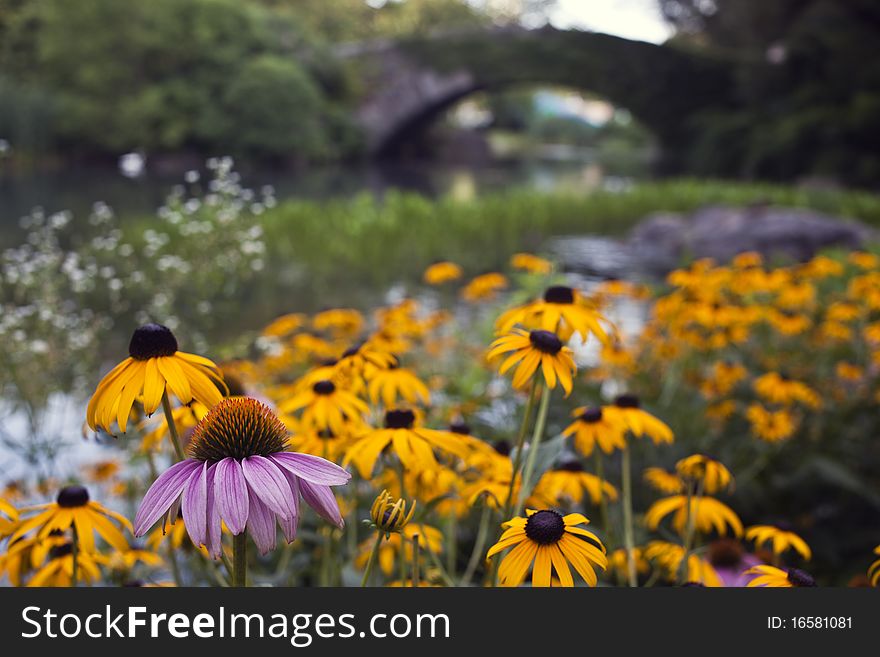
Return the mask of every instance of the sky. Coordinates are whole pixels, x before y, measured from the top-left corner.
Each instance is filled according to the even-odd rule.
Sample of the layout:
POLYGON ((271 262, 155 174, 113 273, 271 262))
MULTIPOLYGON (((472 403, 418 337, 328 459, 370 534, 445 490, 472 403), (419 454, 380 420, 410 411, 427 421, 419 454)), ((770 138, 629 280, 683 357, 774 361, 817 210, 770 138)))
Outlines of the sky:
POLYGON ((665 41, 671 34, 671 30, 661 17, 656 0, 557 0, 557 4, 550 17, 551 24, 559 28, 581 28, 615 35, 627 38, 659 43, 665 41))

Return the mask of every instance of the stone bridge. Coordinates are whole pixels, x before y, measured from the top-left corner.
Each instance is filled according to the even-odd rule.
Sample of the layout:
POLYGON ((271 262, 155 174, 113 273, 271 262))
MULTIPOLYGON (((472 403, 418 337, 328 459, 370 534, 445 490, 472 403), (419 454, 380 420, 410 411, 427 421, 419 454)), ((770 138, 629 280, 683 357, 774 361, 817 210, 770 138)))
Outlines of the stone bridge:
POLYGON ((422 131, 444 111, 463 98, 478 91, 500 89, 511 85, 531 83, 567 86, 595 93, 626 109, 654 134, 660 145, 664 168, 671 170, 685 168, 675 144, 692 138, 702 112, 734 102, 732 68, 727 62, 673 46, 652 44, 598 33, 552 29, 492 28, 478 31, 437 33, 420 39, 340 46, 338 55, 358 62, 364 82, 363 94, 355 115, 365 134, 370 155, 378 156, 393 151, 398 145, 422 131))

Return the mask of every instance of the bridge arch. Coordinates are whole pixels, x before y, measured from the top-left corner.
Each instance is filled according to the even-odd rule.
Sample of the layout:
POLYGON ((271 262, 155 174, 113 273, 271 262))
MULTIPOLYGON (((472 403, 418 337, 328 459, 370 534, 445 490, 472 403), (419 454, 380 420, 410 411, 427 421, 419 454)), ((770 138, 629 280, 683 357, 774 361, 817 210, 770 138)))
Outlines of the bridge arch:
POLYGON ((720 104, 732 102, 731 68, 726 62, 671 46, 646 43, 598 33, 552 29, 496 28, 478 31, 440 33, 424 38, 351 47, 343 55, 357 60, 365 83, 365 90, 355 115, 365 135, 369 155, 377 156, 390 150, 405 136, 467 96, 479 91, 491 91, 520 84, 551 84, 593 92, 626 109, 657 137, 666 169, 677 169, 675 141, 688 138, 698 114, 720 104))

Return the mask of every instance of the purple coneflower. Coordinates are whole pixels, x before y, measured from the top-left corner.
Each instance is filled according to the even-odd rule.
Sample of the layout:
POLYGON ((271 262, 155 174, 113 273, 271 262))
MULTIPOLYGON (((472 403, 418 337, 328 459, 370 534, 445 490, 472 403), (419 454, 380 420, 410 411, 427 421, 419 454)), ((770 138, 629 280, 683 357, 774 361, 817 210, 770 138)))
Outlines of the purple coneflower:
POLYGON ((180 508, 189 534, 195 546, 204 546, 217 559, 221 554, 221 519, 233 535, 235 583, 243 586, 245 530, 250 534, 262 555, 276 547, 276 519, 287 542, 295 540, 299 515, 300 496, 323 518, 341 528, 344 523, 330 486, 346 484, 352 476, 339 466, 319 457, 287 451, 287 429, 266 405, 251 398, 228 398, 215 405, 195 428, 188 450, 190 457, 173 465, 157 478, 144 497, 135 519, 135 536, 143 536, 159 518, 168 513, 173 523, 180 508))

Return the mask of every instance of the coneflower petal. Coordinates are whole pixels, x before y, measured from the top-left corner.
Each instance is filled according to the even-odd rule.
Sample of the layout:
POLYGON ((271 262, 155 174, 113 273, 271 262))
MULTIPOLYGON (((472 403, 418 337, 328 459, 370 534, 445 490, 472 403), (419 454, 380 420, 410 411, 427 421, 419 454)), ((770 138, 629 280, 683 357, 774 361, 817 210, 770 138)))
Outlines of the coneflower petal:
POLYGON ((248 488, 245 476, 242 471, 242 467, 234 458, 225 458, 216 464, 214 487, 215 502, 220 516, 226 523, 232 533, 236 535, 242 533, 245 529, 247 521, 249 508, 248 503, 248 488))
POLYGON ((215 558, 219 558, 222 552, 222 531, 221 520, 217 505, 215 501, 214 486, 217 468, 217 464, 214 464, 207 468, 206 477, 206 519, 207 527, 206 531, 207 537, 207 548, 210 554, 215 558))
POLYGON ((196 546, 204 545, 206 541, 207 521, 207 471, 208 467, 207 462, 202 465, 201 472, 197 471, 192 474, 183 493, 182 506, 186 529, 191 539, 196 546))
POLYGON ((294 514, 291 518, 287 519, 277 516, 278 523, 287 542, 289 543, 296 539, 298 520, 300 513, 300 483, 298 477, 286 470, 282 468, 281 472, 287 480, 290 487, 291 495, 291 500, 293 504, 294 514))
POLYGON ((316 512, 320 516, 340 528, 344 527, 344 522, 341 516, 337 501, 329 486, 315 485, 302 479, 299 483, 301 493, 304 499, 316 512))
POLYGON ((351 474, 339 466, 325 459, 316 456, 298 453, 281 452, 272 455, 270 458, 287 470, 299 477, 314 484, 329 486, 346 484, 351 478, 351 474))
POLYGON ((259 456, 252 456, 242 460, 241 465, 249 490, 255 495, 274 512, 284 519, 292 517, 295 513, 291 499, 289 484, 283 474, 280 467, 270 459, 259 456))
POLYGON ((249 510, 247 524, 247 528, 261 555, 265 555, 276 547, 277 537, 275 525, 275 514, 253 494, 249 499, 249 510))
POLYGON ((159 476, 145 495, 135 518, 135 536, 142 536, 162 516, 181 493, 188 482, 192 473, 202 466, 201 462, 194 459, 188 459, 175 464, 159 476))

